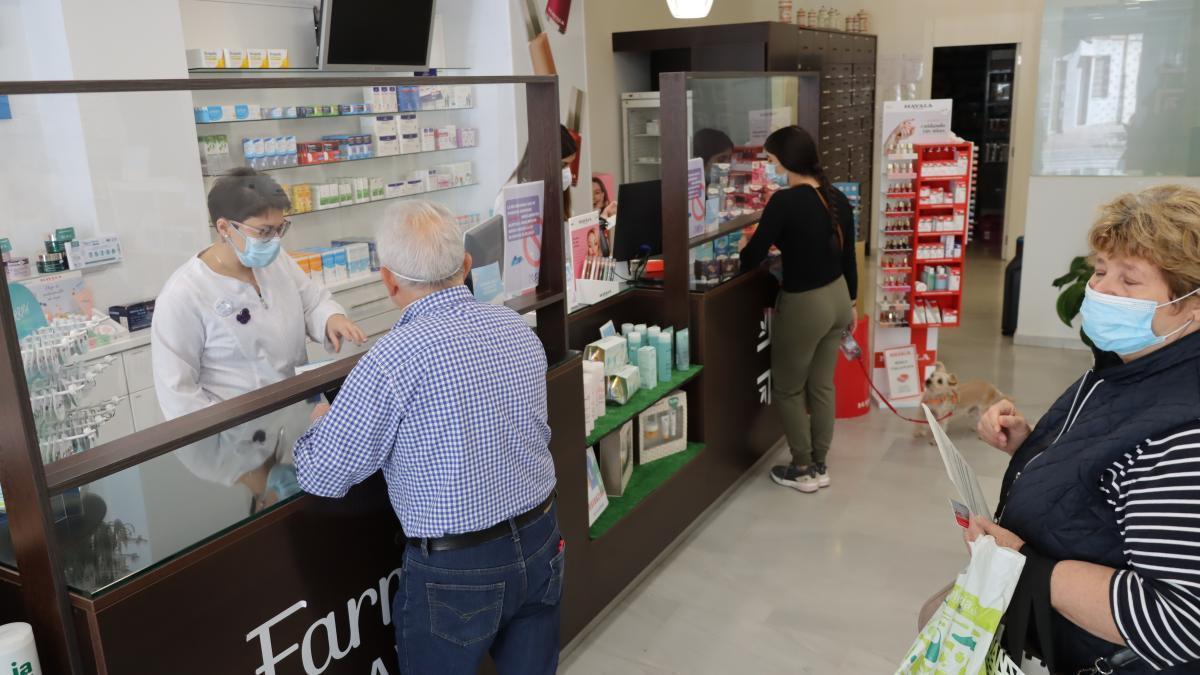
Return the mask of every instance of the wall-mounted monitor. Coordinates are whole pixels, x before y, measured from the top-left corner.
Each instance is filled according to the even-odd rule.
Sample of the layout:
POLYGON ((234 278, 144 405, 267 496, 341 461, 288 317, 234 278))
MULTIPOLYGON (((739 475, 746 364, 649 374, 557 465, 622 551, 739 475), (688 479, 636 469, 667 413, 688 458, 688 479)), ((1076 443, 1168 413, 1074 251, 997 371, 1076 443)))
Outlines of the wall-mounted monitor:
POLYGON ((424 70, 428 64, 436 0, 322 0, 319 21, 319 67, 323 70, 338 71, 401 71, 424 70))

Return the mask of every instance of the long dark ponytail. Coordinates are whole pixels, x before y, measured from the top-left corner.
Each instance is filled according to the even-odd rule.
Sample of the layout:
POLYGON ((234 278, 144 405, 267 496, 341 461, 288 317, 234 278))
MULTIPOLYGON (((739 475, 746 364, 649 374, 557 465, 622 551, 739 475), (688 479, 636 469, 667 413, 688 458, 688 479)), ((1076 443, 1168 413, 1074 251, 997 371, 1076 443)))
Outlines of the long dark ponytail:
POLYGON ((818 191, 824 202, 831 219, 833 234, 833 240, 839 253, 844 250, 845 239, 838 211, 839 201, 835 201, 836 190, 828 179, 821 165, 817 146, 811 135, 801 127, 793 125, 778 129, 769 135, 764 144, 764 150, 775 156, 783 167, 793 173, 811 177, 818 181, 819 185, 818 191))

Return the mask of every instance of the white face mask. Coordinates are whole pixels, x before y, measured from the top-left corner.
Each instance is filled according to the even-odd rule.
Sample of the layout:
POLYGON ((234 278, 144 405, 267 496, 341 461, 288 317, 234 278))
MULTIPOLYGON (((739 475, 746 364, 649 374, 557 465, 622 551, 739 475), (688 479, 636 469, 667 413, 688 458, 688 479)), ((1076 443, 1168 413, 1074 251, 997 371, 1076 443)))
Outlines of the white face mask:
POLYGON ((562 170, 562 188, 565 190, 571 187, 573 178, 573 175, 570 167, 564 167, 562 170))

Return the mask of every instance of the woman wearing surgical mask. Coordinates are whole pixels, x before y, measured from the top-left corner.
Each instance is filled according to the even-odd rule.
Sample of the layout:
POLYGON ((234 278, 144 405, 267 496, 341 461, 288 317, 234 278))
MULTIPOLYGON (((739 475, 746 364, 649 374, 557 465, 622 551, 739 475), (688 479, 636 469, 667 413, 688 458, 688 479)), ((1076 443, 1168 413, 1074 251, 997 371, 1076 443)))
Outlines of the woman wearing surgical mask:
POLYGON ((1011 456, 996 514, 974 514, 968 540, 986 534, 1026 556, 1023 572, 1007 616, 1004 643, 1015 659, 1032 650, 1047 660, 1050 672, 1075 672, 1101 665, 1087 672, 1146 673, 1200 673, 1200 285, 1200 192, 1184 186, 1161 186, 1122 196, 1102 208, 1089 236, 1095 270, 1082 304, 1083 331, 1095 345, 1095 366, 1067 389, 1033 428, 1011 402, 1000 402, 983 416, 978 427, 980 438, 1011 456))
POLYGON ((831 185, 822 169, 814 140, 798 125, 778 129, 766 139, 764 147, 773 172, 786 187, 775 192, 764 209, 758 227, 741 252, 742 271, 756 268, 767 256, 772 245, 782 253, 782 286, 777 300, 771 356, 773 390, 791 452, 791 463, 772 468, 771 477, 777 484, 811 494, 831 484, 826 461, 833 438, 835 418, 834 376, 843 331, 853 331, 856 320, 857 267, 853 218, 847 197, 831 185))
MULTIPOLYGON (((291 257, 281 251, 281 241, 291 224, 283 215, 290 205, 287 195, 269 176, 244 167, 216 180, 208 196, 208 207, 219 241, 190 259, 171 276, 158 296, 152 330, 153 373, 159 405, 169 420, 294 376, 296 368, 307 363, 306 337, 325 344, 328 351, 338 352, 346 339, 361 344, 366 338, 325 289, 308 278, 291 257)), ((228 485, 240 483, 250 488, 262 506, 274 500, 289 480, 273 467, 278 451, 288 447, 307 424, 307 410, 285 409, 179 450, 178 456, 193 473, 204 479, 228 485)))

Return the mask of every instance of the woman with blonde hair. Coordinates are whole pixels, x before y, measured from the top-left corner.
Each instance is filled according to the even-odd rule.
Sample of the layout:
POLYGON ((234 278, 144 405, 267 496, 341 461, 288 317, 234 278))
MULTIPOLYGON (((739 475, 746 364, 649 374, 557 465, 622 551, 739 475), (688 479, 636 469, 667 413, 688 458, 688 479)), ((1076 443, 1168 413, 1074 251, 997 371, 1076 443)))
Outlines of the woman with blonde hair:
POLYGON ((1011 456, 994 522, 975 516, 966 536, 971 540, 985 533, 1026 556, 1026 565, 1006 619, 1004 645, 1015 658, 1031 651, 1046 660, 1050 672, 1181 673, 1200 673, 1200 266, 1200 191, 1170 184, 1122 196, 1103 207, 1089 235, 1095 269, 1082 308, 1083 330, 1096 346, 1095 364, 1032 428, 1010 402, 998 403, 981 418, 980 438, 1011 456))

